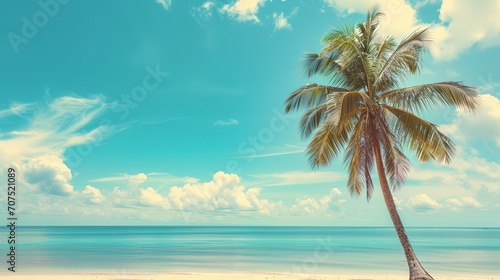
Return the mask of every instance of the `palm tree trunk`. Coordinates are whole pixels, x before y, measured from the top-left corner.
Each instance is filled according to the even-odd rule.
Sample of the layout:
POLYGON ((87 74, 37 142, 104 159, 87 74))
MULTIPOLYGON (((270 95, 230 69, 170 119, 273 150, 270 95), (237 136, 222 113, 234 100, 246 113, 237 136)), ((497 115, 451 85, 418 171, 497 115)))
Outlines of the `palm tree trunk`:
POLYGON ((405 254, 409 269, 410 276, 409 280, 433 280, 433 277, 429 275, 420 263, 416 256, 408 238, 394 202, 390 188, 387 180, 378 142, 374 146, 375 157, 378 175, 384 199, 394 226, 405 254))

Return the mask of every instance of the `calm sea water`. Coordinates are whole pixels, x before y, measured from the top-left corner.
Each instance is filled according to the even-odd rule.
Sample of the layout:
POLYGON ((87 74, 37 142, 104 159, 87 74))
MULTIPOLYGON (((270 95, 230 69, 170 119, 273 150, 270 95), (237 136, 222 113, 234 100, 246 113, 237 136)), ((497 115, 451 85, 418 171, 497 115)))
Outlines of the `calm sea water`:
MULTIPOLYGON (((407 270, 403 252, 393 228, 361 227, 205 227, 170 226, 166 227, 22 227, 17 229, 17 269, 19 273, 74 272, 155 272, 292 272, 298 274, 329 273, 371 273, 406 274, 407 270)), ((409 228, 407 231, 418 256, 428 271, 442 275, 500 275, 500 228, 409 228)), ((4 256, 8 248, 3 241, 0 245, 4 256)))

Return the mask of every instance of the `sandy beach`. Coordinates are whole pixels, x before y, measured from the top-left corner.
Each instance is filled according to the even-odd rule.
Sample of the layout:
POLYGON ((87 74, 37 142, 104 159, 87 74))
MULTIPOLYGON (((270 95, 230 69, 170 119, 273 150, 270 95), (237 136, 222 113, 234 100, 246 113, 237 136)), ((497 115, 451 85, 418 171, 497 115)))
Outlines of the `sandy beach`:
MULTIPOLYGON (((322 275, 318 274, 304 275, 280 274, 227 274, 209 273, 205 274, 199 273, 182 273, 160 274, 128 274, 98 273, 92 274, 43 274, 37 275, 33 274, 13 275, 2 275, 2 279, 19 280, 41 279, 62 280, 72 279, 73 280, 168 280, 240 280, 244 279, 253 280, 397 280, 408 279, 408 275, 392 275, 388 276, 364 274, 364 275, 351 274, 347 275, 322 275)), ((500 279, 500 276, 480 276, 476 277, 466 276, 449 276, 441 277, 435 276, 435 280, 467 280, 478 279, 482 280, 493 279, 500 279)))

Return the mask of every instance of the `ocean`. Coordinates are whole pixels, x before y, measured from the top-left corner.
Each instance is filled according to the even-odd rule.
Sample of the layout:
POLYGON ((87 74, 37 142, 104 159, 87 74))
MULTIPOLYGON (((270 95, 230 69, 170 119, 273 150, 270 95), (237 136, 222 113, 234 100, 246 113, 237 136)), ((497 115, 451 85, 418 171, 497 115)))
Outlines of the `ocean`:
MULTIPOLYGON (((16 272, 21 273, 36 273, 99 272, 119 275, 136 272, 165 273, 176 272, 293 273, 299 275, 342 273, 407 274, 407 267, 402 250, 393 227, 277 227, 143 226, 132 227, 124 226, 17 227, 16 254, 16 272)), ((479 275, 500 276, 500 228, 408 228, 407 232, 418 257, 426 269, 435 276, 475 276, 479 275)), ((2 239, 1 246, 3 257, 8 251, 8 245, 2 239)), ((8 264, 4 261, 2 270, 7 271, 8 264)))

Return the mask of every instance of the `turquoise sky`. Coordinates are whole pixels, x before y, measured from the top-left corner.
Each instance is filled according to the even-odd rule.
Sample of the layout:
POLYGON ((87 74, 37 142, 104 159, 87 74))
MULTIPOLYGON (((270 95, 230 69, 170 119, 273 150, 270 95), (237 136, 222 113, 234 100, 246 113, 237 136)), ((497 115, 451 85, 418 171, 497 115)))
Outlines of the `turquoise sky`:
MULTIPOLYGON (((435 45, 426 57, 420 75, 407 79, 406 84, 446 81, 462 81, 479 89, 483 100, 482 112, 473 116, 449 107, 425 113, 424 117, 439 125, 457 144, 458 152, 450 166, 413 162, 413 170, 405 186, 394 195, 406 226, 500 226, 500 104, 498 64, 500 60, 500 6, 498 1, 433 1, 307 0, 285 1, 257 0, 189 1, 174 0, 98 1, 40 0, 40 1, 0 1, 0 121, 0 163, 5 181, 9 166, 17 170, 17 203, 19 220, 28 225, 116 225, 120 224, 183 225, 213 224, 222 225, 392 225, 378 188, 369 204, 364 197, 352 198, 346 188, 346 172, 339 160, 329 167, 311 170, 304 152, 308 140, 299 138, 298 114, 283 116, 284 100, 294 89, 311 82, 326 82, 320 77, 306 78, 301 63, 305 51, 320 51, 322 37, 329 29, 362 21, 369 6, 379 3, 386 15, 380 32, 401 38, 417 28, 431 28, 435 45)), ((6 194, 0 197, 0 205, 6 205, 6 194)))

